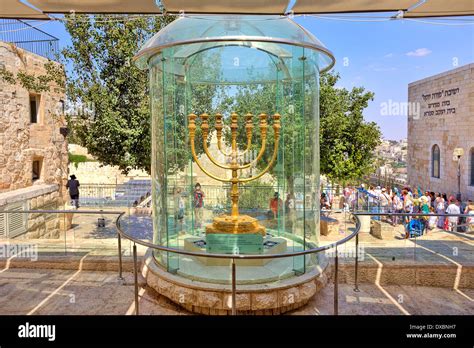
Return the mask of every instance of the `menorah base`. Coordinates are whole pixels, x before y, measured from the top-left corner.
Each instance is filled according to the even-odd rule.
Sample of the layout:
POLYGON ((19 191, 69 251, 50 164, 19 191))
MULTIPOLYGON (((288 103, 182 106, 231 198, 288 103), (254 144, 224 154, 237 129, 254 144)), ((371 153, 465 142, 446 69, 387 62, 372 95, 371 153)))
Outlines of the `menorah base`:
POLYGON ((246 215, 233 216, 225 215, 214 218, 212 225, 206 226, 206 251, 212 253, 230 253, 237 254, 242 253, 255 254, 259 254, 263 252, 263 239, 266 233, 265 227, 259 224, 257 219, 251 217, 246 215))
POLYGON ((212 224, 206 226, 206 234, 257 234, 265 236, 266 232, 265 227, 259 224, 257 219, 246 215, 231 216, 229 215, 224 215, 215 217, 212 224))

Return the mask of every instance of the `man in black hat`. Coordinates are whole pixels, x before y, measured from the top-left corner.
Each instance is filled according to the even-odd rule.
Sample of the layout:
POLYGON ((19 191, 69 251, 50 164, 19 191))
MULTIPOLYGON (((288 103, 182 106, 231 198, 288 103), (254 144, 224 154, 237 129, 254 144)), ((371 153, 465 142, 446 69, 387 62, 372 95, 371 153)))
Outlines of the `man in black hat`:
POLYGON ((74 175, 70 175, 70 181, 69 179, 66 185, 66 188, 69 189, 69 193, 72 201, 74 202, 74 206, 79 209, 79 188, 80 184, 75 175, 73 174, 74 175))

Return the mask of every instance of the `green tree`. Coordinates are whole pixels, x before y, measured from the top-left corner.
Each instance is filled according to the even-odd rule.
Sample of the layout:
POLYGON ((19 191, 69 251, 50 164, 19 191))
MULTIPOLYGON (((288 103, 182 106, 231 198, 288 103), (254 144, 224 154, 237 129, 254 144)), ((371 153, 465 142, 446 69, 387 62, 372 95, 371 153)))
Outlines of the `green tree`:
POLYGON ((93 117, 87 114, 78 118, 73 124, 74 137, 98 160, 105 164, 116 165, 125 172, 132 168, 150 169, 150 114, 147 72, 137 68, 131 60, 134 55, 149 37, 171 21, 169 17, 148 17, 105 15, 66 15, 66 29, 71 37, 72 44, 63 50, 64 57, 71 67, 68 74, 67 93, 69 99, 81 105, 93 105, 93 117))
POLYGON ((365 122, 363 115, 363 111, 373 99, 374 93, 365 91, 364 87, 355 87, 350 91, 344 88, 336 88, 336 84, 340 77, 337 73, 328 73, 321 76, 320 84, 321 88, 320 101, 320 139, 321 173, 326 175, 333 180, 351 180, 360 178, 373 170, 374 157, 373 152, 380 143, 381 133, 378 125, 374 122, 365 122))

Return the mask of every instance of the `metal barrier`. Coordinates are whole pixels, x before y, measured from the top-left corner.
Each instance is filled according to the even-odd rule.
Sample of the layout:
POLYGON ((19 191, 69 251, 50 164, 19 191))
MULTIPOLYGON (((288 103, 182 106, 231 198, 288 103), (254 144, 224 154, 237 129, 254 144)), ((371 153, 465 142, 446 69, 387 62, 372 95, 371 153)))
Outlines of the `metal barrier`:
MULTIPOLYGON (((237 269, 235 261, 237 259, 241 260, 252 259, 271 259, 282 258, 306 255, 317 253, 335 248, 334 302, 334 315, 338 315, 338 272, 339 268, 338 257, 338 246, 345 243, 356 236, 356 256, 355 260, 356 270, 358 270, 358 252, 357 252, 359 240, 358 235, 360 228, 360 223, 359 218, 355 216, 356 223, 355 230, 349 235, 338 241, 321 247, 300 251, 288 253, 270 254, 265 255, 219 254, 215 254, 189 251, 173 248, 165 247, 137 239, 125 233, 120 226, 120 220, 125 213, 120 213, 116 220, 116 225, 118 233, 118 244, 121 245, 121 238, 123 237, 133 242, 133 255, 135 282, 135 314, 139 315, 138 286, 138 272, 137 251, 136 244, 145 246, 155 250, 163 251, 183 255, 199 257, 206 257, 224 259, 231 259, 232 265, 232 280, 231 284, 232 298, 231 311, 233 316, 237 314, 236 305, 236 296, 237 290, 236 277, 237 269)), ((119 278, 122 279, 122 268, 121 270, 122 260, 121 249, 119 249, 119 278)), ((356 276, 355 291, 358 291, 357 276, 356 276)))
POLYGON ((60 51, 59 50, 58 38, 40 29, 33 26, 24 20, 18 19, 0 19, 0 41, 9 42, 21 48, 39 55, 54 61, 58 61, 60 51))

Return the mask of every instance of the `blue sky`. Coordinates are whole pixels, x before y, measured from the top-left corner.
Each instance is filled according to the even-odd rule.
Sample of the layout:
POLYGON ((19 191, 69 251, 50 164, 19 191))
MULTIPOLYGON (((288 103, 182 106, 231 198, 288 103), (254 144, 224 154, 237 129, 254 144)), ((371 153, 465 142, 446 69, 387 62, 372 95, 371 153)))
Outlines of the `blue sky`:
MULTIPOLYGON (((408 83, 451 69, 474 62, 474 26, 471 17, 463 17, 453 20, 429 20, 430 22, 459 23, 471 19, 471 25, 436 25, 404 20, 397 20, 378 22, 360 22, 331 20, 308 16, 304 17, 295 17, 295 20, 315 35, 334 53, 337 62, 333 70, 339 72, 341 76, 339 86, 349 88, 356 86, 362 86, 375 93, 375 99, 364 112, 366 120, 378 122, 385 138, 397 140, 406 137, 407 125, 406 116, 381 116, 381 103, 407 101, 408 83)), ((70 43, 69 37, 62 24, 58 22, 44 24, 40 28, 59 38, 61 48, 70 43)), ((372 18, 387 17, 387 14, 377 14, 372 18)))

